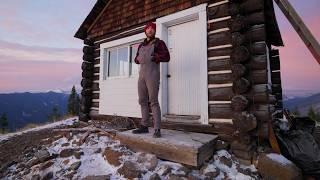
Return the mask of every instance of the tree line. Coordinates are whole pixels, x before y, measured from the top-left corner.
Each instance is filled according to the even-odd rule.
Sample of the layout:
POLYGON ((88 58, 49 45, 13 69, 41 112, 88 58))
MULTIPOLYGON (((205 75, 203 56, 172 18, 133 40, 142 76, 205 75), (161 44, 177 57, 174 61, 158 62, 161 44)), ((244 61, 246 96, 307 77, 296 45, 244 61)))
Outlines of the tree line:
MULTIPOLYGON (((79 116, 80 110, 80 98, 77 92, 76 91, 74 84, 71 90, 71 91, 71 92, 68 98, 67 111, 67 113, 66 114, 62 114, 59 110, 58 106, 56 105, 54 105, 52 109, 50 114, 46 117, 48 117, 48 121, 53 122, 58 121, 67 117, 75 116, 79 116)), ((2 134, 7 133, 9 125, 9 121, 6 113, 2 113, 0 117, 0 126, 1 132, 2 134)))

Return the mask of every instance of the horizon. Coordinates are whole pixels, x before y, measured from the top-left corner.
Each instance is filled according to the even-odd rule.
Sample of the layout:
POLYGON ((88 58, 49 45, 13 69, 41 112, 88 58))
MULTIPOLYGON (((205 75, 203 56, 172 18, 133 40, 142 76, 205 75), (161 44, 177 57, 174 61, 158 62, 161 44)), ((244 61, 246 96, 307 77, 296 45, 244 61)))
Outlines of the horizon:
MULTIPOLYGON (((8 93, 31 92, 43 92, 53 90, 60 90, 67 91, 75 85, 77 92, 80 90, 82 54, 83 41, 73 37, 75 33, 91 10, 96 1, 80 0, 75 5, 72 0, 40 1, 25 0, 23 1, 13 0, 4 2, 0 6, 0 48, 0 94, 8 93)), ((309 91, 320 92, 320 72, 319 65, 313 57, 291 25, 279 9, 274 3, 278 23, 285 47, 279 47, 280 52, 281 72, 282 86, 284 95, 291 91, 309 91)), ((296 0, 290 1, 314 36, 319 42, 320 36, 320 24, 320 15, 317 11, 320 6, 320 2, 316 0, 311 0, 306 3, 296 0)))

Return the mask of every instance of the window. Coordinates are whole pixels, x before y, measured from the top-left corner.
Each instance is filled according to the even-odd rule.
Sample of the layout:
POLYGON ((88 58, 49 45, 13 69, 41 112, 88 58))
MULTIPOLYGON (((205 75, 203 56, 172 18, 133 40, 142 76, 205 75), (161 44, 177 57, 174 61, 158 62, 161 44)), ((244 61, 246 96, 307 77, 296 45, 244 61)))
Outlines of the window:
POLYGON ((104 80, 109 78, 118 77, 129 77, 137 75, 139 71, 139 67, 134 61, 137 51, 140 42, 134 42, 136 43, 132 43, 125 45, 119 46, 111 48, 105 49, 104 52, 105 53, 104 57, 104 80))

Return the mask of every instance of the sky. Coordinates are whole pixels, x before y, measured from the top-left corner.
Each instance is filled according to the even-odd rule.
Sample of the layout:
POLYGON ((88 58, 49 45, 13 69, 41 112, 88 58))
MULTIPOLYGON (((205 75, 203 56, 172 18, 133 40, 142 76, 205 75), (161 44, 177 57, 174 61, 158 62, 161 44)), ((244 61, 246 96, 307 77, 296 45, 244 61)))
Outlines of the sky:
MULTIPOLYGON (((3 0, 0 5, 0 93, 25 92, 38 92, 61 89, 69 91, 74 84, 79 91, 80 90, 82 53, 83 41, 73 37, 75 33, 97 0, 3 0)), ((280 48, 281 68, 282 85, 285 93, 292 90, 304 90, 320 92, 320 66, 313 57, 282 13, 279 8, 275 7, 276 15, 285 46, 280 48)), ((320 7, 320 0, 314 0, 302 1, 300 0, 289 0, 319 42, 320 38, 320 12, 318 12, 320 7)))

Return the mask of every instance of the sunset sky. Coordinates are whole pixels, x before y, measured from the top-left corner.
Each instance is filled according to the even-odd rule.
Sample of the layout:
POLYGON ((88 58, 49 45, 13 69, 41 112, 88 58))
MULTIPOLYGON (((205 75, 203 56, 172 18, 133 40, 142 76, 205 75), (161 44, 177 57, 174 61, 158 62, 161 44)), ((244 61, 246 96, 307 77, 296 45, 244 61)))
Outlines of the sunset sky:
MULTIPOLYGON (((95 3, 95 0, 7 0, 3 0, 0 5, 0 93, 23 92, 36 92, 59 89, 70 90, 73 84, 80 90, 82 51, 83 42, 73 36, 95 3)), ((320 92, 320 66, 315 60, 303 43, 288 21, 283 15, 281 11, 276 6, 276 14, 285 45, 285 47, 280 48, 282 85, 284 89, 284 95, 287 91, 294 90, 308 90, 316 92, 320 92)), ((308 27, 318 40, 320 40, 320 0, 309 0, 305 1, 297 0, 290 0, 308 27)))

